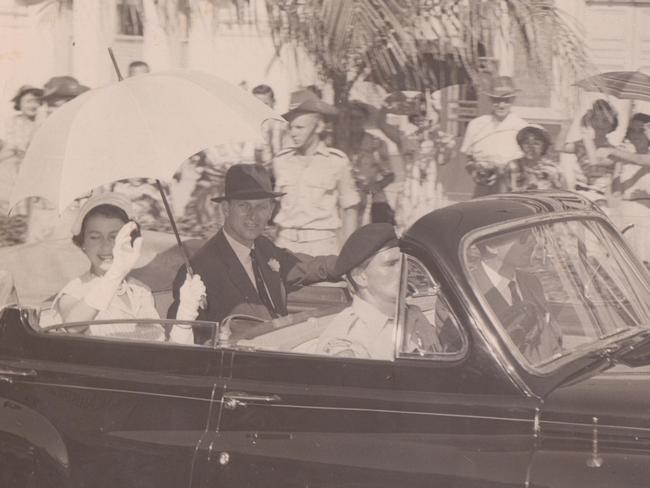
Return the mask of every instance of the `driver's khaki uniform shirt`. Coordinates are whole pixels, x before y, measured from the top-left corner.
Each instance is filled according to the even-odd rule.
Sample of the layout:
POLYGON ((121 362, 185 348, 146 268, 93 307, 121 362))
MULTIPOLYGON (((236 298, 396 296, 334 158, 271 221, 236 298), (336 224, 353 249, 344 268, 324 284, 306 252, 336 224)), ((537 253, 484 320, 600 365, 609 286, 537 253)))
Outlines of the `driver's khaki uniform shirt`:
POLYGON ((355 296, 350 307, 343 310, 334 317, 319 339, 316 348, 316 353, 344 357, 351 357, 390 360, 395 359, 395 322, 392 317, 388 317, 375 307, 359 297, 355 296))
MULTIPOLYGON (((334 317, 319 339, 315 353, 343 357, 351 357, 372 359, 395 360, 396 339, 396 324, 393 317, 388 317, 375 307, 358 296, 354 296, 351 306, 343 310, 334 317)), ((411 305, 406 308, 405 319, 404 342, 401 348, 401 352, 435 353, 444 351, 437 329, 430 323, 417 306, 411 305)))

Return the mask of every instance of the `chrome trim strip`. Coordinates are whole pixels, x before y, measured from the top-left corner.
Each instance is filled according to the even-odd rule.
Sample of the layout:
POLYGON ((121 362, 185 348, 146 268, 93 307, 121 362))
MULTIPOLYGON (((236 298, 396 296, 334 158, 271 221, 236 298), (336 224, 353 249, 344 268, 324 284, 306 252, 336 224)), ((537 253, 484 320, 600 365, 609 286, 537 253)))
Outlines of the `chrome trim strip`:
POLYGON ((254 406, 262 406, 276 408, 310 409, 317 410, 329 410, 353 412, 392 413, 425 416, 472 419, 487 420, 496 420, 512 422, 528 423, 533 424, 533 418, 528 419, 520 418, 514 418, 490 416, 470 415, 446 413, 398 410, 382 409, 371 409, 352 407, 332 407, 318 406, 300 405, 278 404, 257 404, 254 406))
MULTIPOLYGON (((562 425, 574 427, 584 427, 591 435, 593 428, 594 423, 570 422, 560 421, 542 420, 541 423, 543 424, 556 425, 562 425)), ((636 427, 617 425, 604 424, 598 423, 598 430, 607 429, 614 429, 630 431, 641 431, 650 432, 650 427, 642 427, 640 426, 636 427)))
POLYGON ((71 389, 85 390, 107 392, 121 393, 159 397, 180 399, 193 400, 213 403, 213 400, 206 398, 176 395, 129 390, 105 388, 98 388, 75 385, 70 385, 55 383, 47 383, 34 381, 24 382, 28 385, 37 385, 49 387, 55 387, 71 389))

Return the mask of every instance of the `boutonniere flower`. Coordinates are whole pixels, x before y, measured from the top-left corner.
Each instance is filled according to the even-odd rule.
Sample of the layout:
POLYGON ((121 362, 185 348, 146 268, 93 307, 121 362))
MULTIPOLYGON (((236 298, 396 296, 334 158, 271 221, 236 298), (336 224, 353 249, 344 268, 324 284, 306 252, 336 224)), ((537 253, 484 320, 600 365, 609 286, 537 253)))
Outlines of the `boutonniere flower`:
POLYGON ((278 261, 274 258, 272 258, 268 261, 268 265, 271 270, 275 272, 279 272, 280 270, 280 265, 278 261))

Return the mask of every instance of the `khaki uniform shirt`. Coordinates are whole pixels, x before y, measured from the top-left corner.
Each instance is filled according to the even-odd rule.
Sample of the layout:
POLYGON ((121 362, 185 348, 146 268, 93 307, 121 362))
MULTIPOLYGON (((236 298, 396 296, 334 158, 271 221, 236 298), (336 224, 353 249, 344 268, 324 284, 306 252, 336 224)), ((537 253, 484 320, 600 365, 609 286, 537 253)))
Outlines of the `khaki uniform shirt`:
POLYGON ((337 149, 328 147, 321 143, 314 154, 309 156, 298 155, 293 147, 280 152, 274 160, 274 172, 276 180, 276 191, 287 193, 281 198, 281 208, 274 221, 283 228, 329 230, 337 230, 342 224, 338 209, 346 209, 357 205, 360 201, 351 172, 350 162, 345 154, 337 149))
MULTIPOLYGON (((395 360, 396 326, 394 318, 385 315, 375 307, 356 295, 350 307, 343 310, 334 317, 319 339, 316 349, 316 353, 342 357, 349 357, 388 360, 395 360)), ((444 351, 438 336, 438 332, 423 315, 420 309, 414 306, 409 306, 406 313, 405 339, 402 349, 406 352, 440 352, 444 351)))

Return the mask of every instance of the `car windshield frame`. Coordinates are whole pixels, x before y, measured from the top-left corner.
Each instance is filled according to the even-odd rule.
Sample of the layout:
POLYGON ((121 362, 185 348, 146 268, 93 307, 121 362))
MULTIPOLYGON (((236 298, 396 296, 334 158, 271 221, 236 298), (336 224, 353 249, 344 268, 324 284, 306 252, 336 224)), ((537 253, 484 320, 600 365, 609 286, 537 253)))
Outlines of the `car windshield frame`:
MULTIPOLYGON (((553 215, 528 217, 488 226, 473 230, 463 237, 459 249, 459 260, 463 273, 482 309, 509 350, 526 371, 534 375, 547 374, 578 358, 608 348, 614 343, 650 329, 650 307, 638 298, 644 294, 650 296, 650 281, 648 272, 641 263, 631 252, 629 247, 607 219, 591 212, 573 211, 553 215), (579 228, 589 232, 599 230, 601 237, 609 237, 603 241, 597 241, 601 248, 616 253, 612 259, 624 273, 626 280, 642 286, 643 290, 628 286, 616 289, 626 292, 617 303, 621 303, 625 300, 632 300, 630 307, 640 308, 645 312, 638 325, 614 330, 579 345, 550 356, 541 361, 533 362, 528 359, 514 342, 492 305, 480 290, 475 271, 477 243, 489 241, 489 239, 528 229, 537 229, 538 235, 547 240, 555 226, 575 226, 579 223, 579 228)), ((547 266, 557 272, 561 267, 552 264, 547 266)), ((549 259, 547 246, 540 246, 545 250, 545 259, 549 259)), ((567 234, 566 238, 577 238, 577 234, 567 234)), ((567 252, 556 245, 555 252, 567 252)), ((585 304, 578 303, 574 305, 576 309, 585 304)), ((548 291, 544 288, 544 294, 548 296, 548 291)), ((568 272, 563 278, 567 281, 568 272)), ((580 321, 579 326, 587 325, 580 321)), ((611 273, 606 275, 611 279, 611 273)), ((595 313, 592 307, 591 314, 595 313)), ((562 260, 557 258, 558 263, 562 260)))

